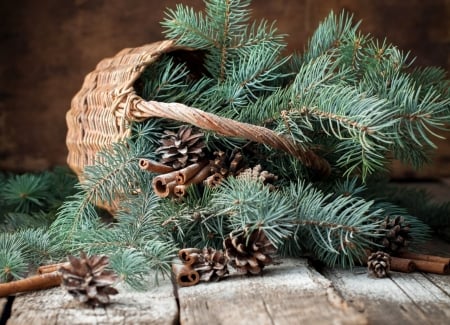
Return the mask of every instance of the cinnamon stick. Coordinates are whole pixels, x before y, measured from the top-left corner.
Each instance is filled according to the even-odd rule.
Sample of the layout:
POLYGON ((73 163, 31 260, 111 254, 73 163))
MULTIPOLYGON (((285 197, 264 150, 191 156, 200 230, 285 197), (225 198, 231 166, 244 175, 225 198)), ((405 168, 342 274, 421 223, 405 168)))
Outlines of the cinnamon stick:
POLYGON ((430 255, 414 253, 410 252, 403 252, 399 254, 399 257, 412 259, 413 260, 420 260, 434 262, 446 264, 450 264, 450 257, 443 257, 430 255))
POLYGON ((179 259, 186 265, 191 265, 197 262, 200 251, 200 249, 194 248, 187 248, 179 250, 178 255, 179 259))
POLYGON ((185 185, 196 184, 198 184, 202 182, 210 175, 211 169, 209 165, 210 164, 207 164, 196 174, 191 178, 188 181, 185 185))
POLYGON ((181 198, 185 196, 186 195, 187 187, 186 185, 175 185, 174 189, 173 187, 173 192, 176 197, 181 198))
POLYGON ((64 263, 59 263, 47 265, 43 265, 39 267, 38 266, 37 272, 38 274, 42 274, 54 272, 59 270, 59 268, 63 266, 66 266, 71 263, 67 262, 62 262, 64 263))
MULTIPOLYGON (((210 167, 209 165, 205 165, 204 167, 193 176, 190 178, 183 184, 176 185, 173 190, 174 195, 177 197, 181 198, 185 196, 186 196, 187 187, 192 184, 197 184, 203 182, 210 174, 210 167)), ((180 177, 180 182, 185 180, 182 180, 180 177)))
POLYGON ((27 292, 37 290, 45 289, 53 287, 60 285, 61 281, 61 277, 58 271, 47 273, 32 276, 22 279, 10 282, 0 284, 0 297, 5 297, 9 295, 21 292, 27 292))
POLYGON ((413 272, 416 268, 416 264, 410 259, 401 258, 395 257, 391 257, 390 265, 390 269, 393 271, 397 271, 407 273, 413 272))
POLYGON ((143 170, 145 170, 159 174, 172 172, 174 169, 171 167, 154 161, 149 159, 148 159, 143 158, 139 160, 139 167, 143 170))
POLYGON ((421 260, 413 260, 416 265, 416 269, 423 272, 439 274, 449 274, 450 269, 449 268, 449 264, 442 263, 438 262, 427 261, 421 260))
POLYGON ((182 185, 185 184, 203 168, 207 162, 206 161, 202 161, 202 162, 195 163, 188 166, 182 169, 178 170, 178 172, 176 176, 176 181, 178 185, 182 185))
POLYGON ((186 287, 196 285, 200 280, 200 276, 198 272, 193 269, 192 269, 190 265, 182 264, 178 264, 174 263, 173 265, 172 263, 172 271, 174 275, 175 280, 178 285, 182 287, 186 287))
POLYGON ((172 171, 172 172, 156 176, 153 180, 152 182, 152 186, 156 194, 161 197, 165 197, 169 196, 172 192, 173 188, 176 184, 175 178, 178 172, 179 171, 172 171))

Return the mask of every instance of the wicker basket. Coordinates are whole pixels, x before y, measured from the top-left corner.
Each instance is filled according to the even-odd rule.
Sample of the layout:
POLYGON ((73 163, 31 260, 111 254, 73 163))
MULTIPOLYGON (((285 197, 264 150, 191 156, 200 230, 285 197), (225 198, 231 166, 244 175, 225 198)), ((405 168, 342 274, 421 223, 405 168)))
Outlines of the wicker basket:
POLYGON ((166 53, 177 51, 191 51, 190 49, 178 47, 171 41, 161 41, 135 48, 124 49, 112 58, 103 59, 97 66, 95 70, 87 75, 80 91, 76 94, 71 103, 71 107, 66 116, 68 131, 66 142, 68 149, 68 164, 77 175, 81 176, 85 166, 94 164, 98 152, 129 135, 129 122, 134 121, 140 121, 153 117, 169 118, 191 124, 201 128, 209 130, 225 136, 245 138, 257 142, 285 151, 301 160, 305 165, 325 174, 329 173, 329 166, 327 162, 319 157, 312 151, 301 149, 288 138, 281 136, 266 128, 239 122, 212 114, 178 103, 165 103, 153 101, 146 101, 138 96, 133 86, 135 82, 146 68, 166 53))
POLYGON ((80 175, 86 165, 93 165, 97 153, 104 148, 129 135, 129 115, 129 110, 120 109, 119 107, 126 103, 130 93, 132 85, 149 64, 157 60, 161 54, 175 49, 171 41, 163 41, 136 48, 123 49, 115 57, 102 60, 97 66, 95 70, 87 75, 81 89, 72 100, 70 109, 66 115, 68 130, 66 142, 69 151, 67 160, 69 165, 76 174, 80 175))

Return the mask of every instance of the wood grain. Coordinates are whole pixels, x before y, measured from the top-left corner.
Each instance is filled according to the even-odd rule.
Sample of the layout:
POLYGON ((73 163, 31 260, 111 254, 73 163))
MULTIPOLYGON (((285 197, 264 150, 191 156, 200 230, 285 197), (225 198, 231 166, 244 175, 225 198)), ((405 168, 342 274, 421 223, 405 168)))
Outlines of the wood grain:
POLYGON ((391 323, 406 324, 444 324, 448 321, 450 314, 450 276, 415 273, 406 273, 391 272, 391 277, 380 279, 371 277, 367 273, 365 268, 360 267, 352 270, 326 269, 323 274, 334 283, 336 288, 347 301, 351 305, 357 308, 365 314, 370 324, 387 324, 391 323))
POLYGON ((180 304, 180 324, 186 325, 217 324, 256 324, 260 325, 269 324, 291 325, 296 324, 367 324, 364 316, 353 308, 348 306, 334 290, 330 281, 308 266, 306 260, 296 259, 287 259, 280 265, 268 267, 262 276, 240 276, 213 283, 203 283, 193 287, 179 288, 178 293, 180 304))
POLYGON ((141 292, 131 291, 119 286, 119 294, 111 297, 112 303, 106 307, 100 307, 94 308, 79 304, 68 294, 60 288, 38 291, 26 294, 18 295, 14 301, 12 309, 11 317, 8 321, 7 325, 16 325, 31 324, 35 325, 68 324, 74 324, 78 325, 85 324, 114 324, 134 325, 139 324, 153 324, 158 325, 178 323, 178 310, 175 298, 173 294, 173 286, 169 280, 161 281, 160 286, 152 290, 141 292))

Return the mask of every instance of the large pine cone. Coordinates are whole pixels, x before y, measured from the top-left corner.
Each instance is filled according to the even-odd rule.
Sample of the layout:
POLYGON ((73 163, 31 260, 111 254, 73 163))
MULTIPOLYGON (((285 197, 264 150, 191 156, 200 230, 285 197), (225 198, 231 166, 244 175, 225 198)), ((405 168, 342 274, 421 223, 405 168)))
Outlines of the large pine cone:
POLYGON ((110 301, 109 295, 113 295, 119 293, 116 289, 110 286, 117 280, 117 275, 109 271, 104 270, 109 262, 109 258, 106 256, 99 256, 95 255, 88 258, 85 253, 82 252, 79 259, 73 256, 68 256, 70 264, 61 266, 59 270, 62 276, 62 286, 73 296, 79 301, 91 305, 107 305, 110 301))
POLYGON ((391 220, 388 215, 384 221, 381 225, 381 227, 385 234, 385 238, 382 238, 381 243, 383 247, 383 250, 391 254, 394 254, 400 251, 402 248, 407 247, 412 238, 410 234, 410 226, 404 223, 404 217, 398 216, 391 220))
POLYGON ((243 233, 236 235, 230 234, 230 236, 224 240, 225 255, 229 258, 231 266, 241 273, 260 274, 265 266, 270 264, 274 261, 271 255, 276 253, 276 249, 268 239, 262 229, 257 229, 250 233, 246 228, 243 233))
POLYGON ((377 252, 371 254, 368 258, 368 271, 376 276, 376 277, 381 278, 385 277, 389 274, 390 268, 390 264, 391 258, 389 254, 381 251, 377 251, 377 252))
POLYGON ((203 139, 204 133, 194 133, 192 127, 186 125, 180 127, 177 133, 166 129, 160 143, 163 144, 154 152, 161 154, 160 162, 164 164, 172 167, 175 169, 181 169, 192 163, 198 162, 200 158, 204 156, 203 150, 205 147, 205 143, 203 139))

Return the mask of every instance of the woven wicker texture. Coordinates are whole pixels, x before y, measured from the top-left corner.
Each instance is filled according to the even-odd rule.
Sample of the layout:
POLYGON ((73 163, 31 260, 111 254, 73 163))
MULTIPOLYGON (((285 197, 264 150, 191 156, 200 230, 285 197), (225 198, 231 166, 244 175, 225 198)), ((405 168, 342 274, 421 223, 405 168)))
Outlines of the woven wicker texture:
POLYGON ((172 41, 162 41, 136 48, 124 49, 112 58, 103 59, 97 66, 95 70, 87 75, 81 89, 72 100, 71 107, 66 116, 68 131, 66 142, 69 150, 68 161, 69 166, 80 176, 85 166, 94 164, 98 152, 129 135, 129 122, 134 121, 140 121, 153 117, 168 118, 187 123, 227 136, 244 138, 282 150, 296 157, 306 165, 322 174, 329 174, 330 168, 328 163, 311 151, 301 149, 288 138, 279 135, 268 129, 254 125, 239 122, 212 114, 178 103, 167 103, 152 101, 146 101, 137 95, 133 85, 147 66, 156 61, 162 54, 177 50, 190 50, 176 47, 172 41))
POLYGON ((158 59, 161 53, 168 52, 174 49, 173 43, 169 41, 162 41, 135 48, 130 48, 120 51, 115 57, 103 59, 97 66, 95 70, 87 75, 81 89, 72 100, 70 109, 66 115, 68 130, 66 141, 69 153, 67 158, 69 166, 79 175, 82 173, 84 166, 94 164, 96 155, 100 150, 125 137, 129 134, 128 124, 130 120, 123 115, 124 110, 118 110, 118 105, 127 101, 127 97, 134 82, 145 69, 149 65, 158 59))

